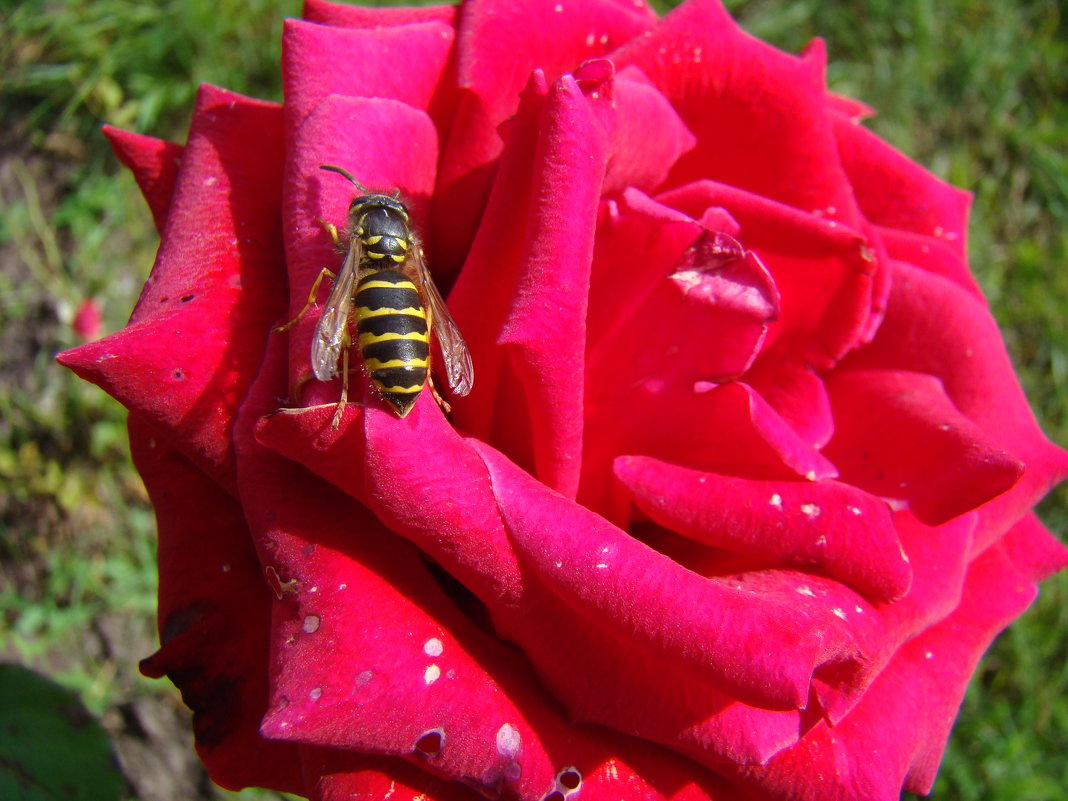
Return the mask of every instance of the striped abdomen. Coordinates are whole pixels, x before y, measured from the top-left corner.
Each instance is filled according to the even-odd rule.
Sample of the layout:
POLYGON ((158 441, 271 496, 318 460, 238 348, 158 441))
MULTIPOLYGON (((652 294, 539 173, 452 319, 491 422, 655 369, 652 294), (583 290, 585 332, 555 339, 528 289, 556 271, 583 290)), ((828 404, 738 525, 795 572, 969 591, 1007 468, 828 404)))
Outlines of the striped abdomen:
POLYGON ((428 377, 429 342, 426 312, 417 289, 410 279, 398 271, 387 269, 365 274, 358 282, 353 303, 357 325, 359 347, 374 387, 396 410, 401 417, 405 416, 415 402, 428 377))

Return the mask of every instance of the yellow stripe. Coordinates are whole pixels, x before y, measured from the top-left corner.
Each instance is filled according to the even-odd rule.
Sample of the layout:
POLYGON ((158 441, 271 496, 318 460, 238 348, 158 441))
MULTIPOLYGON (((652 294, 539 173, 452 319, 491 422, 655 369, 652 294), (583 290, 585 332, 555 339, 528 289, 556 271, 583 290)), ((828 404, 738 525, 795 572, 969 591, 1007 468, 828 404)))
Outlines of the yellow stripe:
POLYGON ((356 310, 357 319, 365 319, 378 316, 397 315, 404 315, 418 317, 426 320, 426 315, 423 309, 410 308, 400 309, 396 309, 384 308, 372 310, 366 307, 358 307, 356 310))
POLYGON ((422 384, 414 387, 386 386, 377 381, 372 380, 375 386, 380 392, 412 394, 420 392, 423 388, 422 384))
POLYGON ((382 240, 383 236, 381 235, 376 235, 367 238, 363 240, 366 245, 371 246, 376 244, 382 240))
POLYGON ((358 339, 358 343, 361 348, 368 345, 384 341, 407 340, 429 343, 429 335, 415 332, 407 334, 400 334, 392 332, 388 332, 381 335, 375 335, 371 333, 364 333, 359 335, 358 339))
POLYGON ((415 359, 408 361, 401 359, 393 359, 383 362, 374 358, 370 358, 365 361, 366 366, 368 370, 374 370, 401 367, 428 368, 428 361, 424 359, 415 359))
POLYGON ((416 290, 415 284, 410 281, 404 281, 395 283, 382 280, 370 279, 359 284, 359 289, 376 288, 390 288, 409 289, 416 290))

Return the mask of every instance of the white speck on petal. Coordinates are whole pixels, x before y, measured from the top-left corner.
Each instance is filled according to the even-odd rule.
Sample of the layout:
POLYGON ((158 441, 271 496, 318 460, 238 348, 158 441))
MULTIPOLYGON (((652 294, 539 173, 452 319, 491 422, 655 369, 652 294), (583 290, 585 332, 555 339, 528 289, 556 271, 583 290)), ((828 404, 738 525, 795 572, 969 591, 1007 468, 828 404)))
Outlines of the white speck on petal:
POLYGON ((807 503, 801 505, 800 509, 803 514, 810 519, 814 519, 820 516, 821 510, 817 504, 807 503))
POLYGON ((815 543, 818 546, 826 546, 827 542, 826 536, 821 534, 816 540, 815 543))
POLYGON ((853 515, 859 516, 862 514, 862 510, 855 506, 849 506, 848 509, 853 515))
POLYGON ((347 583, 341 583, 338 588, 339 590, 343 590, 347 589, 347 583))
POLYGON ((307 615, 302 622, 302 631, 307 634, 311 634, 316 632, 320 625, 320 618, 316 615, 307 615))
POLYGON ((925 659, 932 659, 934 655, 932 651, 926 651, 924 657, 925 655, 925 659))
POLYGON ((554 11, 558 13, 562 13, 564 9, 562 4, 556 4, 554 7, 554 11))
POLYGON ((517 756, 522 746, 522 739, 519 731, 509 723, 505 723, 498 730, 496 734, 496 747, 499 754, 504 757, 509 758, 513 758, 517 756))
POLYGON ((780 512, 783 508, 783 503, 781 495, 776 493, 771 496, 769 503, 770 505, 780 510, 780 512))
POLYGON ((796 588, 797 593, 811 597, 815 597, 815 594, 811 588, 806 585, 801 585, 796 588))
POLYGON ((441 669, 435 664, 431 664, 426 669, 424 673, 424 680, 427 685, 431 685, 441 677, 441 669))
POLYGON ((818 479, 814 470, 809 470, 805 475, 806 480, 814 482, 818 479))
POLYGON ((322 697, 323 691, 321 687, 316 687, 309 691, 308 697, 312 700, 318 700, 322 697))
POLYGON ((425 642, 423 646, 423 650, 426 655, 432 657, 436 657, 441 655, 443 651, 443 644, 441 640, 435 637, 432 637, 425 642))
POLYGON ((831 610, 833 614, 841 619, 845 620, 847 618, 846 614, 843 609, 839 608, 834 608, 831 610))
POLYGON ((587 47, 592 47, 596 41, 596 37, 594 33, 590 32, 587 36, 585 42, 587 47))
POLYGON ((855 611, 860 614, 864 613, 864 609, 858 605, 855 605, 855 611))

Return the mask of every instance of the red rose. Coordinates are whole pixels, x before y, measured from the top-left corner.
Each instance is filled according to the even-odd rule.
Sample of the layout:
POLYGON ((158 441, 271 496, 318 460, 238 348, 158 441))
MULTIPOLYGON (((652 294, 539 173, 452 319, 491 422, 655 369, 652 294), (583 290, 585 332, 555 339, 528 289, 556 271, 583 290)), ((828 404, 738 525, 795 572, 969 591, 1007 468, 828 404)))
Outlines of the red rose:
POLYGON ((155 267, 127 329, 62 355, 60 360, 129 406, 132 450, 159 513, 161 649, 142 666, 150 676, 170 675, 194 711, 198 747, 215 780, 225 786, 263 785, 316 798, 725 799, 888 799, 929 789, 968 677, 989 640, 1033 599, 1036 581, 1068 563, 1064 550, 1029 510, 1068 469, 1068 456, 1045 440, 1026 405, 985 302, 965 264, 966 194, 932 177, 857 124, 864 107, 826 92, 819 43, 795 58, 744 35, 714 0, 693 0, 661 21, 642 2, 480 2, 418 10, 366 10, 309 0, 306 20, 286 26, 282 107, 204 87, 185 147, 110 129, 117 154, 137 175, 164 237, 155 267), (298 314, 319 271, 341 261, 319 218, 341 227, 356 189, 321 165, 341 165, 371 189, 400 190, 475 362, 476 384, 447 420, 428 391, 399 419, 356 370, 340 428, 330 428, 341 384, 310 379, 308 349, 321 304, 285 333, 272 331, 298 314))

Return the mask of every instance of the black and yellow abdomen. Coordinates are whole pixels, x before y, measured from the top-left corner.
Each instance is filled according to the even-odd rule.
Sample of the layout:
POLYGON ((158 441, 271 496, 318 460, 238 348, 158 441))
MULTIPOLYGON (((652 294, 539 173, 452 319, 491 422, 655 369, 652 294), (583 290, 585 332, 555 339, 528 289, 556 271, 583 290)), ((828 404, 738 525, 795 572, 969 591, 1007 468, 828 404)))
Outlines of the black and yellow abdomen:
POLYGON ((365 273, 358 281, 353 303, 360 350, 372 382, 382 397, 392 405, 400 416, 405 416, 417 399, 427 380, 429 360, 429 341, 427 317, 419 292, 413 282, 401 272, 391 268, 365 273))

